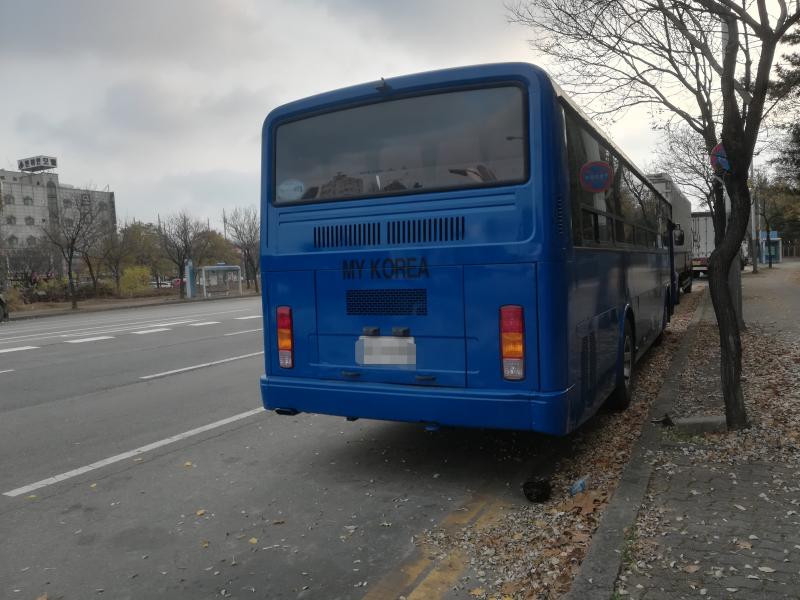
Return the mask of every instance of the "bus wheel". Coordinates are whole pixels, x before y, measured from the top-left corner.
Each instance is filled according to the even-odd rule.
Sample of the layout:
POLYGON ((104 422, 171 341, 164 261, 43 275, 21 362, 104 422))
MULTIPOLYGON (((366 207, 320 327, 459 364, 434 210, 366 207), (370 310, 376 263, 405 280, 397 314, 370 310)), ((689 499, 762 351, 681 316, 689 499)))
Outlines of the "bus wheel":
POLYGON ((685 286, 684 293, 688 293, 687 294, 692 292, 692 287, 693 279, 694 278, 690 277, 687 285, 685 286))
POLYGON ((620 411, 627 409, 631 402, 633 385, 635 346, 633 336, 633 330, 629 320, 625 319, 624 334, 622 349, 622 359, 623 363, 621 376, 618 380, 616 387, 607 401, 607 405, 611 410, 620 411))

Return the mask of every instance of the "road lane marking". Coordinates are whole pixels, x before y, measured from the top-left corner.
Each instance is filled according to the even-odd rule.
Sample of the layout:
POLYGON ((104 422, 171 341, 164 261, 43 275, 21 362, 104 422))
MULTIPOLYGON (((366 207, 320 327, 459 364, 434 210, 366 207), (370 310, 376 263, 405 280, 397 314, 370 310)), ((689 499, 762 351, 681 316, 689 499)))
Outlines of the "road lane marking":
POLYGON ((65 340, 65 343, 75 344, 82 343, 97 341, 109 339, 114 339, 114 336, 96 336, 94 337, 85 338, 70 340, 65 340))
POLYGON ((29 493, 38 489, 52 485, 86 473, 130 458, 202 433, 249 417, 264 411, 262 407, 255 409, 220 420, 129 451, 96 462, 19 488, 4 493, 5 496, 14 497, 29 493))
POLYGON ((187 326, 197 327, 211 325, 221 323, 218 321, 206 321, 208 322, 193 323, 187 326))
POLYGON ((186 367, 169 371, 143 376, 139 379, 146 380, 163 377, 170 375, 189 371, 234 361, 264 354, 264 351, 257 352, 231 357, 224 359, 186 367))
POLYGON ((255 328, 257 329, 253 329, 240 331, 229 333, 224 334, 224 336, 233 336, 242 334, 256 332, 261 331, 264 329, 262 328, 255 328))
MULTIPOLYGON (((0 344, 24 341, 30 341, 53 338, 61 334, 72 334, 68 337, 79 335, 87 335, 97 333, 106 333, 152 326, 167 319, 191 319, 187 322, 198 321, 194 317, 207 318, 218 315, 227 315, 233 313, 248 312, 253 309, 242 308, 224 311, 194 312, 183 315, 172 315, 148 318, 129 318, 105 320, 97 317, 84 321, 75 321, 70 328, 52 330, 52 327, 33 327, 22 324, 12 323, 13 329, 19 329, 18 333, 8 336, 5 331, 0 336, 0 344)), ((155 304, 152 308, 162 308, 155 304)))
POLYGON ((8 373, 13 372, 16 370, 14 369, 8 369, 0 371, 0 374, 8 373))
POLYGON ((240 320, 259 319, 263 317, 260 315, 250 315, 252 316, 235 317, 236 320, 240 320))
POLYGON ((192 319, 190 320, 185 320, 181 321, 169 322, 161 323, 163 322, 155 323, 151 326, 156 327, 166 327, 185 324, 194 322, 197 319, 192 319))
POLYGON ((0 353, 6 353, 20 351, 35 349, 37 349, 40 347, 32 346, 22 346, 20 347, 8 348, 4 349, 0 349, 0 353))
POLYGON ((172 330, 170 328, 160 327, 162 328, 158 328, 136 331, 130 332, 133 334, 139 335, 143 335, 157 332, 170 331, 172 330))

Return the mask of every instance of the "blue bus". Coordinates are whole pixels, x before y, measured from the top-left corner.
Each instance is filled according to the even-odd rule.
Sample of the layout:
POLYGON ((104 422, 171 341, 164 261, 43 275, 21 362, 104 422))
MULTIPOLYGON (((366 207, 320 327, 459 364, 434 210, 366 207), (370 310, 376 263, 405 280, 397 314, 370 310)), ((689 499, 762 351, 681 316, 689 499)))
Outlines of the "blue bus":
POLYGON ((261 259, 263 278, 265 373, 260 382, 264 407, 288 416, 303 412, 440 425, 527 430, 563 436, 591 417, 604 403, 621 410, 630 403, 634 365, 649 346, 659 339, 672 312, 674 279, 670 206, 632 163, 581 112, 538 67, 520 62, 458 68, 399 77, 341 89, 289 103, 270 112, 263 126, 261 259))

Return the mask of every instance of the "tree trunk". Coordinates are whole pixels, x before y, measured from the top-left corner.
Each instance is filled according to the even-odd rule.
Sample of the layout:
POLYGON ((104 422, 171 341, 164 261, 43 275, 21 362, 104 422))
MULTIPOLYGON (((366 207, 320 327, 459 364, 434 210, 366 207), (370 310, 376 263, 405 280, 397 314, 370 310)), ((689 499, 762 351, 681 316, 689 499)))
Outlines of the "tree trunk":
POLYGON ((248 261, 250 264, 250 269, 253 277, 253 281, 255 289, 256 294, 260 293, 259 289, 258 278, 258 271, 255 262, 252 257, 248 257, 248 261))
POLYGON ((78 306, 77 304, 76 291, 74 280, 73 267, 73 262, 74 258, 71 254, 67 259, 68 283, 69 294, 71 301, 71 310, 77 310, 78 306))
POLYGON ((117 268, 114 272, 115 290, 116 296, 121 296, 121 268, 117 268))
POLYGON ((88 257, 84 256, 84 263, 86 264, 89 271, 93 286, 93 291, 96 298, 98 289, 98 276, 96 275, 91 263, 91 261, 88 257))
POLYGON ((709 286, 719 330, 721 355, 720 366, 722 389, 725 404, 727 427, 732 430, 747 428, 748 422, 741 384, 741 349, 740 324, 730 284, 730 269, 740 250, 737 240, 741 240, 744 235, 749 217, 750 199, 746 181, 732 180, 727 186, 732 202, 731 218, 727 223, 725 238, 716 247, 709 260, 709 286))

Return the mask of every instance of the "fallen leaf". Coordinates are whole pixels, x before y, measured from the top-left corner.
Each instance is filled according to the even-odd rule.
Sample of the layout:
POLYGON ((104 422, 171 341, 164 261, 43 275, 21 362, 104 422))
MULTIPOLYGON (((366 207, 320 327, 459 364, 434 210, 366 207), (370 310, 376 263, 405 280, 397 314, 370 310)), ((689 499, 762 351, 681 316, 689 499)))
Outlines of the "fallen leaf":
POLYGON ((477 597, 481 597, 485 595, 485 592, 483 588, 478 587, 473 589, 469 592, 471 596, 477 597))
POLYGON ((201 542, 201 546, 204 548, 208 548, 209 546, 209 541, 207 540, 202 540, 201 542))
POLYGON ((196 512, 196 516, 203 516, 206 512, 206 510, 204 509, 198 509, 196 512))
POLYGON ((767 573, 773 573, 776 571, 773 568, 765 566, 761 566, 757 568, 759 571, 767 573))
POLYGON ((698 565, 688 565, 683 569, 688 573, 693 573, 697 572, 700 568, 698 565))
POLYGON ((275 525, 280 525, 285 523, 285 520, 273 520, 272 524, 275 525))
POLYGON ((97 487, 97 483, 92 483, 91 485, 90 483, 90 488, 94 489, 95 488, 97 487))
POLYGON ((258 539, 254 537, 252 537, 248 540, 250 544, 254 545, 258 543, 258 539))
POLYGON ((749 541, 739 540, 736 545, 740 548, 743 549, 752 549, 752 545, 749 541))
POLYGON ((186 461, 183 466, 186 467, 192 467, 193 465, 194 464, 190 461, 186 461))
POLYGON ((45 593, 37 597, 36 600, 48 600, 48 595, 45 591, 45 593))

